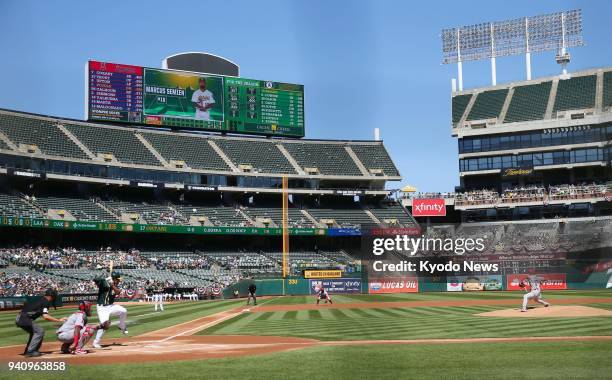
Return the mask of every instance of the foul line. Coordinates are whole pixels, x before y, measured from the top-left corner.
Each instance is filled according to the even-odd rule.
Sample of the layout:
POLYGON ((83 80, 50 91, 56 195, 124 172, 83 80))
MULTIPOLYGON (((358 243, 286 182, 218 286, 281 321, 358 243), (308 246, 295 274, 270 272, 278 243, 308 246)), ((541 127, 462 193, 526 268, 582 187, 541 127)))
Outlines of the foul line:
MULTIPOLYGON (((219 323, 232 318, 242 313, 242 309, 238 312, 234 312, 222 318, 211 321, 207 323, 171 336, 157 341, 161 343, 171 340, 177 337, 182 336, 194 332, 205 329, 219 323)), ((218 314, 226 313, 222 312, 218 314)))

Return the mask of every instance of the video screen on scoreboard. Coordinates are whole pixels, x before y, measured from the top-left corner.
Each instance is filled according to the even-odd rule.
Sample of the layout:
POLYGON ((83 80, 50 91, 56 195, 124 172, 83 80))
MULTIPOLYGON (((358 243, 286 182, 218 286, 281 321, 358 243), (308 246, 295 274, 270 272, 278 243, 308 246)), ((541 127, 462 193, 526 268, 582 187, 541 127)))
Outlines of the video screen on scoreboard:
POLYGON ((224 132, 304 137, 304 93, 302 85, 179 71, 158 69, 127 65, 94 61, 88 61, 87 118, 93 121, 111 121, 169 127, 199 129, 224 132))

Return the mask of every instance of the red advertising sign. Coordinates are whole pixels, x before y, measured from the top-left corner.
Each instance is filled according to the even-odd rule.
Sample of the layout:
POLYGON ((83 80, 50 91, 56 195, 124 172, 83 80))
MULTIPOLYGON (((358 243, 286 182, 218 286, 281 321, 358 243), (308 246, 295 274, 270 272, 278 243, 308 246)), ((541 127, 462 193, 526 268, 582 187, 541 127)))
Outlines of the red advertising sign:
POLYGON ((511 274, 507 275, 507 290, 523 290, 519 285, 521 281, 530 277, 534 277, 541 280, 541 286, 542 290, 563 290, 567 289, 566 274, 545 273, 547 274, 538 274, 534 275, 522 274, 511 274))
POLYGON ((416 217, 435 216, 446 216, 446 208, 444 199, 413 199, 412 204, 412 215, 416 217))
POLYGON ((416 227, 400 228, 392 227, 390 228, 374 228, 370 231, 370 235, 375 236, 392 236, 399 235, 416 236, 420 236, 422 231, 420 227, 416 227))
POLYGON ((368 285, 370 295, 371 294, 398 293, 418 293, 418 279, 415 277, 407 278, 392 278, 370 279, 368 285))

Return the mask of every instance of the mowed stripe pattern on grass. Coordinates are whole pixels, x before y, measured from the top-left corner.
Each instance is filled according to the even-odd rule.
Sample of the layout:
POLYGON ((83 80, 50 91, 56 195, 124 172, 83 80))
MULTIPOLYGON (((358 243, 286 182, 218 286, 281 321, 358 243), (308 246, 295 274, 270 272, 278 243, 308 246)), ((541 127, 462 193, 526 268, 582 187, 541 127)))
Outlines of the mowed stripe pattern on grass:
POLYGON ((554 319, 542 318, 497 318, 477 316, 474 314, 506 308, 495 306, 438 307, 346 309, 325 308, 323 304, 319 310, 280 311, 276 312, 245 313, 201 332, 203 334, 233 335, 237 334, 290 336, 329 340, 390 339, 463 338, 542 336, 612 335, 612 318, 604 317, 558 318, 554 319))
MULTIPOLYGON (((128 311, 127 323, 128 323, 129 336, 134 336, 155 330, 185 322, 198 318, 228 310, 242 303, 239 301, 204 301, 200 302, 188 302, 165 305, 165 311, 155 313, 153 305, 141 305, 137 303, 125 305, 128 311)), ((0 312, 0 346, 4 346, 16 344, 25 344, 27 340, 27 333, 15 326, 15 318, 18 312, 0 312)), ((45 329, 45 341, 56 340, 55 331, 61 324, 51 323, 39 318, 36 322, 45 329)), ((111 316, 113 325, 104 336, 105 340, 123 336, 115 326, 119 318, 111 316)), ((56 317, 68 316, 77 310, 73 308, 62 308, 55 310, 51 309, 50 314, 56 317)), ((88 323, 93 324, 99 323, 94 306, 88 323)))

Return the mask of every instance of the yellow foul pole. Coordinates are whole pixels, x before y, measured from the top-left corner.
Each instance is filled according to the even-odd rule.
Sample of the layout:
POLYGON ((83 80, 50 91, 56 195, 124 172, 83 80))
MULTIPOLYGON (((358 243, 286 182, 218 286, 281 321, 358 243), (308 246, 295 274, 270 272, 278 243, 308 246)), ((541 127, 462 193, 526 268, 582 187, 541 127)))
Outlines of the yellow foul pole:
POLYGON ((282 270, 283 278, 284 280, 289 273, 288 261, 289 245, 288 215, 288 179, 286 176, 282 178, 282 245, 283 243, 282 252, 282 270))

